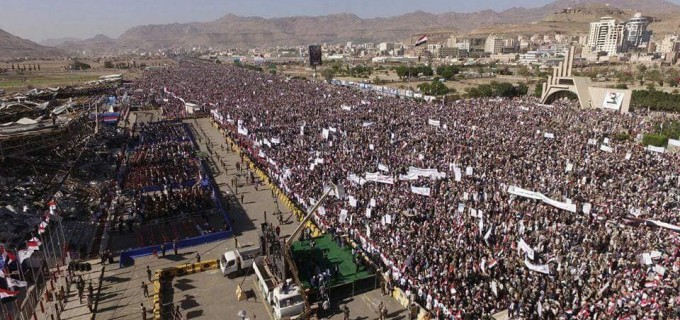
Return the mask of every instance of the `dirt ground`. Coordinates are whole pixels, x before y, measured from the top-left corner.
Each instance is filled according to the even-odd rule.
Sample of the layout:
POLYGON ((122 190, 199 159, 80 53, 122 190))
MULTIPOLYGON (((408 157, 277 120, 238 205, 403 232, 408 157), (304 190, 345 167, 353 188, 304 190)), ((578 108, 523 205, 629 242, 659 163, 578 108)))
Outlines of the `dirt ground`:
MULTIPOLYGON (((7 69, 7 73, 0 73, 0 89, 4 90, 8 93, 19 92, 36 88, 75 86, 83 84, 89 81, 97 80, 101 76, 113 74, 122 74, 124 79, 128 80, 137 78, 141 73, 142 69, 126 69, 104 68, 104 58, 99 61, 83 59, 81 61, 90 65, 91 69, 81 71, 69 70, 65 68, 73 61, 65 59, 58 60, 44 60, 10 61, 0 62, 0 69, 7 69), (40 70, 28 71, 19 71, 10 69, 13 63, 15 66, 40 66, 40 70)), ((170 64, 175 63, 171 60, 167 59, 137 59, 138 63, 144 63, 148 65, 163 64, 170 64)), ((123 60, 116 58, 119 62, 123 60)))

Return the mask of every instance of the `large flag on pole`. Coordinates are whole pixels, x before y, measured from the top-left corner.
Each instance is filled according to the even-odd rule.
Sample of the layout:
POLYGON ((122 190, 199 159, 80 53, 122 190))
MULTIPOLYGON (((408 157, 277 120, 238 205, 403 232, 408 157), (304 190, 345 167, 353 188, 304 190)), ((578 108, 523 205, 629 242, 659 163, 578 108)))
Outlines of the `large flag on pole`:
POLYGON ((19 292, 17 291, 13 291, 2 289, 0 289, 0 299, 9 298, 9 297, 13 297, 19 294, 19 292))
POLYGON ((18 251, 18 255, 19 263, 23 263, 24 260, 30 258, 31 256, 34 252, 34 250, 28 249, 24 250, 20 250, 18 251))
POLYGON ((32 251, 39 250, 40 242, 33 239, 30 240, 26 242, 27 248, 27 250, 32 251))
POLYGON ((426 35, 422 35, 416 42, 415 45, 416 47, 424 44, 427 43, 428 39, 426 35))
POLYGON ((9 277, 5 277, 6 280, 8 288, 25 287, 27 286, 27 283, 28 282, 15 279, 9 277))

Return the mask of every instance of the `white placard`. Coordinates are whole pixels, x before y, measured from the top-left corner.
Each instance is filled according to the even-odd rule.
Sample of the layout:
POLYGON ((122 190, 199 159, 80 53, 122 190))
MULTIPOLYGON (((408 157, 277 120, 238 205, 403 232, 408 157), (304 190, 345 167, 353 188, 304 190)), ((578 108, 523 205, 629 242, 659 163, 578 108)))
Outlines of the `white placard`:
POLYGON ((357 201, 355 197, 354 199, 354 197, 350 195, 348 198, 350 206, 355 207, 357 207, 357 201))
POLYGON ((605 145, 601 145, 600 148, 600 150, 610 153, 611 153, 615 150, 614 149, 610 147, 605 145))
POLYGON ((585 214, 589 214, 590 213, 592 208, 592 204, 590 203, 584 203, 583 206, 583 211, 585 214))

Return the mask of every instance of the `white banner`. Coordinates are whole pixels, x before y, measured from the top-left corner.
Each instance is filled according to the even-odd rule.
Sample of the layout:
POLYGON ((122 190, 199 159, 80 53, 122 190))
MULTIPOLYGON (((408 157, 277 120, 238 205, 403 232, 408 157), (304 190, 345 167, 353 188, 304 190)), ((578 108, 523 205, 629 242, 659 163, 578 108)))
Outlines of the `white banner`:
POLYGON ((520 249, 526 253, 527 253, 527 255, 532 261, 534 258, 534 250, 522 239, 521 238, 518 244, 519 249, 520 249))
POLYGON ((348 105, 341 105, 341 109, 343 110, 350 111, 352 110, 352 107, 348 105))
POLYGON ((410 176, 415 175, 419 177, 428 177, 432 179, 442 179, 446 177, 446 173, 444 172, 440 172, 436 169, 424 169, 411 166, 410 165, 409 170, 407 175, 410 176))
POLYGON ((665 148, 661 147, 658 147, 650 145, 645 148, 649 151, 660 153, 664 153, 665 152, 665 148))
POLYGON ((329 130, 324 128, 323 130, 322 128, 322 134, 325 140, 326 138, 326 141, 329 137, 329 130))
POLYGON ((547 132, 543 134, 544 138, 547 138, 554 139, 555 137, 553 133, 547 133, 547 132))
POLYGON ((417 187, 411 186, 411 190, 413 193, 425 196, 430 196, 430 188, 428 187, 417 187))
POLYGON ((428 124, 434 126, 439 127, 440 125, 440 121, 438 120, 428 119, 428 124))
POLYGON ((272 138, 271 141, 272 144, 280 144, 280 140, 277 138, 272 138))
POLYGON ((614 149, 610 147, 605 145, 601 145, 600 148, 600 150, 610 153, 611 153, 615 150, 614 149))
POLYGON ((461 182, 462 178, 462 176, 461 169, 458 167, 454 167, 454 171, 455 179, 456 182, 461 182))
POLYGON ((516 195, 523 197, 539 200, 542 200, 543 196, 541 193, 535 192, 518 187, 514 186, 509 186, 508 189, 508 193, 516 195))
POLYGON ((525 264, 527 268, 533 271, 545 274, 549 274, 549 265, 545 264, 543 265, 535 265, 526 260, 525 259, 525 264))
POLYGON ((387 184, 394 184, 394 180, 391 176, 383 175, 379 174, 381 173, 372 173, 366 172, 365 175, 365 180, 369 182, 375 182, 387 184))
POLYGON ((389 168, 385 165, 380 163, 378 165, 378 170, 386 172, 389 172, 389 168))
POLYGON ((540 193, 524 189, 514 186, 508 186, 508 193, 524 197, 542 201, 547 204, 554 206, 561 209, 575 213, 576 211, 576 204, 558 201, 551 199, 540 193))
POLYGON ((399 180, 403 181, 416 180, 420 177, 415 173, 412 173, 410 172, 405 175, 399 175, 399 180))

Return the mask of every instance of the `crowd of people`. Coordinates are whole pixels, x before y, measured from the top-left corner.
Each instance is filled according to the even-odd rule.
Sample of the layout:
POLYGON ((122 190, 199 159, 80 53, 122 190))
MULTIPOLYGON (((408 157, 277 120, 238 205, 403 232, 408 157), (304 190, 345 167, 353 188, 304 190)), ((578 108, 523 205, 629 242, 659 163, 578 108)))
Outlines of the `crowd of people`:
POLYGON ((131 205, 127 219, 130 223, 136 221, 142 224, 161 219, 205 213, 209 210, 215 209, 215 205, 206 175, 200 167, 200 161, 196 154, 197 148, 190 135, 190 131, 186 125, 180 122, 162 121, 163 122, 141 123, 134 128, 134 135, 130 145, 130 152, 121 160, 124 173, 123 186, 131 205))
POLYGON ((293 79, 233 67, 184 62, 175 68, 145 72, 137 90, 146 96, 152 90, 210 106, 215 119, 281 188, 302 207, 312 206, 331 182, 343 186, 347 197, 327 200, 317 212, 316 221, 322 227, 348 234, 387 269, 393 282, 440 318, 480 318, 506 309, 512 319, 560 319, 631 318, 668 319, 680 316, 680 238, 679 233, 680 155, 647 150, 635 139, 672 115, 640 111, 624 114, 603 110, 579 110, 567 102, 544 106, 531 99, 469 99, 444 103, 407 100, 320 83, 293 79))
POLYGON ((170 188, 161 192, 147 193, 141 193, 134 197, 132 202, 133 218, 143 223, 156 219, 180 216, 186 216, 198 213, 202 213, 214 208, 214 204, 209 189, 198 186, 188 188, 174 189, 170 188))
POLYGON ((141 123, 137 129, 138 133, 134 148, 131 154, 124 163, 126 175, 123 186, 128 189, 158 190, 162 187, 187 187, 195 184, 199 177, 199 169, 198 160, 194 154, 195 147, 183 124, 179 123, 157 122, 153 123, 141 123))

